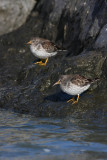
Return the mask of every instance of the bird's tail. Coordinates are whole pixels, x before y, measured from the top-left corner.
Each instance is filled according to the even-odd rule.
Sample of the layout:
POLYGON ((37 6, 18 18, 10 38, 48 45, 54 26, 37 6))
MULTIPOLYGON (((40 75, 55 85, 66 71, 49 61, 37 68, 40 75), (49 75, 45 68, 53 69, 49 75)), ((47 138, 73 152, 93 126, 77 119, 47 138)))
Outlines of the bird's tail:
POLYGON ((69 50, 65 49, 58 49, 59 52, 64 51, 65 52, 69 50))
POLYGON ((92 80, 91 83, 93 83, 100 80, 100 78, 96 78, 92 80))
POLYGON ((60 47, 57 45, 56 46, 59 52, 60 51, 69 51, 65 49, 60 47))

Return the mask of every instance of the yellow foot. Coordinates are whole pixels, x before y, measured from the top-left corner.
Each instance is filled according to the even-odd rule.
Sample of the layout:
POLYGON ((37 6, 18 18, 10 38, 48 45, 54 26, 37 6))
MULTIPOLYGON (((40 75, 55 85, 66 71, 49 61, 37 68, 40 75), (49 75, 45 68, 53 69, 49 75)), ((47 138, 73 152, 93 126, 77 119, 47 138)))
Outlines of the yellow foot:
POLYGON ((76 101, 74 98, 74 97, 66 102, 69 103, 71 101, 73 101, 72 105, 73 104, 78 103, 79 97, 79 93, 76 101))
POLYGON ((33 64, 37 64, 45 66, 47 65, 41 61, 35 63, 33 64))
POLYGON ((33 64, 38 64, 43 66, 47 66, 46 65, 48 61, 48 57, 45 62, 44 64, 42 61, 42 60, 38 62, 37 62, 33 64))
POLYGON ((46 63, 41 63, 38 65, 46 66, 46 63))
POLYGON ((45 62, 46 63, 41 62, 43 63, 40 63, 40 65, 46 66, 46 65, 48 61, 48 57, 45 62))
POLYGON ((33 64, 42 64, 44 62, 40 61, 35 63, 33 64))
POLYGON ((68 104, 71 100, 72 101, 74 102, 75 101, 74 96, 73 98, 67 101, 68 104))
POLYGON ((74 101, 73 102, 72 104, 78 103, 78 100, 74 101))

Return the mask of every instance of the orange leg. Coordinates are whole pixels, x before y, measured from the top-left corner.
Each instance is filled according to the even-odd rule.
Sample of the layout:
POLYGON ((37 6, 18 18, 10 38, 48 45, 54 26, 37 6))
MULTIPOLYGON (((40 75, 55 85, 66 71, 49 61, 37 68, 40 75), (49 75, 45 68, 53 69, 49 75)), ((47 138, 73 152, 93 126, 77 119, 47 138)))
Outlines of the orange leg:
POLYGON ((69 103, 71 101, 75 102, 73 101, 75 101, 74 96, 73 98, 68 100, 67 103, 69 103))
POLYGON ((71 101, 73 101, 72 105, 73 104, 78 103, 79 99, 79 93, 76 101, 74 98, 74 97, 66 102, 69 103, 71 101))
POLYGON ((41 65, 46 66, 46 65, 48 61, 48 57, 45 62, 44 64, 42 60, 38 62, 37 62, 33 64, 37 64, 41 65))
POLYGON ((42 60, 38 62, 33 63, 36 64, 42 64, 43 63, 42 60))
POLYGON ((48 61, 48 57, 45 62, 46 63, 41 63, 40 65, 46 66, 46 65, 48 61))

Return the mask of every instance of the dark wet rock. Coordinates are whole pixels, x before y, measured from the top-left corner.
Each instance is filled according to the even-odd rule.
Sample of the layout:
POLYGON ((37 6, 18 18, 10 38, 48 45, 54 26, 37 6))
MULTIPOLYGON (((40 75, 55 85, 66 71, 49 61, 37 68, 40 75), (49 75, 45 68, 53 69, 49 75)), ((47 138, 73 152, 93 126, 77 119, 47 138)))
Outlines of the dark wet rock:
POLYGON ((69 63, 69 67, 71 67, 71 70, 70 68, 66 69, 65 70, 66 73, 70 73, 72 70, 74 73, 85 74, 83 75, 89 78, 96 77, 100 77, 102 74, 102 67, 107 57, 107 52, 89 51, 84 51, 84 52, 77 56, 72 57, 71 59, 71 63, 70 65, 70 60, 68 57, 67 63, 69 63))
POLYGON ((106 60, 104 62, 102 69, 102 75, 106 80, 107 78, 107 57, 106 60))
POLYGON ((63 45, 63 47, 68 49, 72 52, 70 53, 76 55, 78 54, 82 51, 84 47, 90 48, 92 47, 94 42, 99 34, 101 29, 107 22, 107 6, 106 1, 102 0, 89 1, 83 0, 85 1, 72 0, 74 1, 67 0, 61 1, 63 0, 57 1, 59 0, 51 1, 50 1, 46 8, 46 1, 41 0, 38 4, 36 9, 37 9, 40 14, 41 20, 42 22, 43 20, 43 26, 41 32, 42 36, 51 39, 55 41, 55 39, 58 43, 63 45), (48 31, 48 36, 47 34, 48 31))
POLYGON ((49 1, 47 5, 47 0, 40 0, 35 7, 27 21, 23 26, 16 31, 0 37, 0 55, 1 53, 0 62, 0 73, 1 77, 0 82, 0 107, 13 110, 20 113, 24 113, 31 114, 37 116, 60 117, 72 116, 73 117, 96 118, 102 119, 106 117, 106 112, 107 96, 106 92, 107 84, 107 57, 106 36, 103 32, 103 26, 106 26, 106 12, 106 1, 101 0, 89 1, 81 1, 73 0, 72 2, 69 0, 61 0, 49 1), (58 86, 52 87, 52 86, 58 79, 60 74, 69 74, 71 73, 77 73, 91 79, 100 78, 100 80, 92 85, 89 90, 81 95, 80 99, 78 104, 73 105, 65 102, 72 97, 62 92, 58 86), (46 67, 33 64, 35 57, 31 53, 29 47, 25 43, 33 36, 38 36, 50 39, 60 46, 69 50, 65 52, 60 52, 54 57, 50 57, 46 67), (100 49, 94 45, 99 42, 100 49), (104 38, 105 41, 101 42, 101 38, 103 34, 104 38))
POLYGON ((45 67, 36 65, 32 65, 32 64, 26 67, 21 69, 17 76, 15 87, 11 88, 12 87, 1 89, 2 96, 1 97, 1 107, 5 108, 3 107, 9 108, 9 106, 11 106, 10 108, 20 113, 28 113, 37 116, 54 116, 64 117, 72 115, 73 116, 78 116, 87 117, 87 115, 91 117, 95 113, 97 118, 99 115, 100 109, 103 115, 105 114, 105 109, 104 109, 107 99, 104 88, 107 86, 107 81, 102 78, 103 66, 105 62, 106 57, 106 53, 91 51, 90 51, 77 56, 67 58, 65 54, 63 55, 59 55, 50 59, 47 66, 45 67), (68 74, 71 73, 78 73, 87 77, 88 78, 94 78, 98 77, 102 79, 97 83, 93 84, 87 93, 85 93, 81 95, 79 103, 74 105, 66 103, 66 101, 72 97, 62 92, 58 86, 54 87, 51 86, 56 82, 59 77, 60 74, 68 74), (88 113, 89 109, 90 111, 90 116, 88 113), (103 82, 103 80, 105 82, 105 86, 103 82), (100 108, 101 104, 102 108, 100 108))

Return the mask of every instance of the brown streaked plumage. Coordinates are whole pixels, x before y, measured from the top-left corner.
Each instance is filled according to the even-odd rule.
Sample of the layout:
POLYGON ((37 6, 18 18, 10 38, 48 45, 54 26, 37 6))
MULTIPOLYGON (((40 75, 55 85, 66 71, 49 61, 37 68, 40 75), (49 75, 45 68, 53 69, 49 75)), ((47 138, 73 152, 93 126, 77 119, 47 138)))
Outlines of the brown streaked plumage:
POLYGON ((41 43, 43 48, 49 53, 53 52, 58 51, 58 49, 55 44, 49 41, 45 42, 43 42, 41 43))
POLYGON ((43 65, 45 66, 47 64, 48 58, 57 54, 58 48, 54 43, 49 40, 43 38, 35 37, 36 38, 32 38, 27 44, 31 45, 30 46, 31 51, 34 55, 35 56, 41 59, 46 59, 45 63, 42 62, 42 60, 39 62, 34 63, 37 64, 43 65))
POLYGON ((61 75, 59 79, 54 85, 60 84, 60 86, 62 90, 63 91, 68 94, 73 95, 78 95, 77 100, 74 100, 74 98, 71 99, 66 102, 70 102, 72 99, 73 103, 73 104, 78 102, 80 94, 87 90, 93 82, 98 81, 96 80, 100 80, 97 78, 93 80, 89 79, 88 79, 83 76, 81 76, 77 74, 72 74, 68 75, 61 75))

